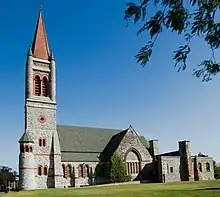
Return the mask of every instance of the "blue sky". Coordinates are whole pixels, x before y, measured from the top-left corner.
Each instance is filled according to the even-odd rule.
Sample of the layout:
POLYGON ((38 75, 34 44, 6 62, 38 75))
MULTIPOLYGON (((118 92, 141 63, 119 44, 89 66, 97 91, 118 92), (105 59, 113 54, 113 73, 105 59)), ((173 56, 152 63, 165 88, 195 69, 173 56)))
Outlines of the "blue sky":
MULTIPOLYGON (((160 151, 163 152, 177 149, 177 140, 191 140, 192 153, 196 155, 199 151, 212 156, 220 162, 219 152, 220 124, 220 80, 218 76, 209 83, 203 83, 191 75, 193 67, 203 59, 211 57, 210 51, 204 43, 197 39, 193 41, 193 51, 188 62, 188 68, 185 72, 177 73, 172 60, 172 50, 182 43, 183 39, 166 31, 159 39, 151 61, 145 69, 135 62, 134 55, 148 39, 147 35, 136 36, 137 27, 131 26, 126 29, 124 19, 124 1, 114 0, 109 1, 97 0, 95 2, 90 0, 80 1, 65 0, 61 1, 56 0, 52 1, 44 1, 43 12, 50 48, 54 51, 57 67, 57 100, 58 106, 57 115, 59 124, 78 125, 124 129, 131 125, 135 128, 138 133, 149 139, 159 139, 160 151)), ((1 120, 0 129, 1 133, 0 144, 1 155, 0 164, 8 165, 14 169, 18 167, 18 140, 24 131, 24 81, 26 53, 32 41, 39 8, 38 1, 29 2, 28 0, 18 1, 5 1, 1 2, 0 22, 1 26, 0 37, 0 49, 1 57, 0 66, 1 70, 0 75, 1 80, 0 87, 2 93, 0 98, 1 108, 0 116, 1 120)))

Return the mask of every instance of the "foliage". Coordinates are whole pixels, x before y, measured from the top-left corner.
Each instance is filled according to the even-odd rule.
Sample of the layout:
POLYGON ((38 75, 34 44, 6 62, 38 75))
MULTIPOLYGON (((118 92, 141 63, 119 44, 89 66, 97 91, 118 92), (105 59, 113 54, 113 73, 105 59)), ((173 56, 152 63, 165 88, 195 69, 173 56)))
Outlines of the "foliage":
POLYGON ((7 189, 9 182, 11 182, 16 181, 17 177, 18 176, 16 171, 12 171, 12 169, 6 166, 0 166, 0 184, 1 190, 6 192, 9 190, 7 189))
POLYGON ((207 157, 209 156, 204 154, 200 152, 198 153, 198 157, 207 157))
POLYGON ((131 179, 131 177, 127 175, 126 169, 126 165, 125 164, 122 160, 120 156, 116 153, 114 153, 111 159, 111 161, 109 167, 108 173, 109 175, 109 179, 111 183, 122 182, 130 181, 131 179))
POLYGON ((71 197, 75 196, 80 197, 78 196, 88 197, 92 196, 97 197, 102 197, 106 196, 111 197, 137 197, 135 196, 142 197, 196 197, 194 196, 201 197, 207 197, 220 196, 219 181, 197 181, 195 182, 179 182, 164 184, 132 184, 117 186, 111 186, 105 187, 107 186, 97 187, 89 187, 82 189, 73 189, 69 188, 63 189, 36 190, 25 192, 18 192, 20 193, 11 192, 6 195, 6 197, 55 197, 53 196, 60 197, 71 197))
POLYGON ((217 15, 220 8, 220 0, 191 0, 187 1, 179 0, 139 0, 137 4, 130 0, 130 2, 126 3, 125 18, 127 25, 132 21, 135 25, 140 21, 141 27, 137 33, 139 35, 145 32, 149 33, 149 40, 146 45, 141 48, 139 52, 135 57, 142 66, 145 66, 148 62, 153 51, 154 45, 160 34, 166 30, 168 30, 179 35, 182 35, 186 42, 174 51, 173 59, 175 62, 175 67, 178 67, 178 72, 186 69, 187 59, 191 51, 191 47, 190 45, 191 41, 194 37, 198 37, 204 41, 209 46, 212 53, 210 59, 202 60, 197 69, 194 69, 193 74, 197 77, 202 77, 202 81, 207 81, 211 80, 213 76, 220 72, 220 62, 215 59, 214 51, 220 47, 220 23, 217 19, 217 15), (149 15, 151 9, 152 11, 152 6, 155 6, 157 11, 153 15, 149 15))
POLYGON ((220 179, 220 165, 216 165, 216 164, 215 160, 213 163, 214 167, 214 175, 215 179, 220 179))

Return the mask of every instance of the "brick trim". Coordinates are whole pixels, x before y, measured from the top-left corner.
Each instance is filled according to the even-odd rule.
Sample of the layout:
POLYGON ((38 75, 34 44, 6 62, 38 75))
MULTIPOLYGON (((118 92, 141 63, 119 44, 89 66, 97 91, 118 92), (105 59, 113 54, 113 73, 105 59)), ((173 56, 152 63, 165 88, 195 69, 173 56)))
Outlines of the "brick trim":
POLYGON ((48 82, 49 80, 49 76, 45 74, 41 74, 41 80, 42 78, 42 81, 45 76, 48 82))
POLYGON ((42 86, 41 79, 41 75, 37 74, 34 74, 33 81, 33 87, 34 95, 39 96, 41 95, 42 88, 40 87, 42 86), (40 86, 39 87, 39 91, 37 95, 36 93, 36 85, 40 86), (39 82, 37 78, 37 77, 39 77, 39 82))
POLYGON ((42 78, 42 73, 38 72, 34 72, 33 77, 34 80, 36 76, 39 76, 41 80, 42 78))

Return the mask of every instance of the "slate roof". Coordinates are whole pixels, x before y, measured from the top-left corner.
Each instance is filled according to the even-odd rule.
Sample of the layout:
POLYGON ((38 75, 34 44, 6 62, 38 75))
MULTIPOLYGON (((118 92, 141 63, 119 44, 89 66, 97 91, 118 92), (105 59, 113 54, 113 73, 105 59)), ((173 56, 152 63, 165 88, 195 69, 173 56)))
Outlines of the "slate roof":
MULTIPOLYGON (((117 148, 124 136, 127 130, 121 130, 101 128, 88 127, 72 126, 61 125, 57 125, 57 131, 59 139, 62 156, 61 157, 62 161, 82 161, 80 162, 87 161, 100 161, 100 159, 108 159, 114 152, 117 148)), ((140 138, 144 145, 148 148, 148 142, 142 135, 140 138)))
POLYGON ((178 151, 174 151, 161 154, 157 155, 160 156, 180 156, 180 154, 179 149, 178 151))
POLYGON ((61 151, 65 151, 84 152, 102 152, 105 147, 113 135, 117 134, 118 133, 122 131, 120 130, 106 129, 100 128, 72 126, 57 125, 57 130, 61 148, 61 151))
POLYGON ((149 141, 143 136, 139 136, 140 139, 142 143, 147 149, 150 148, 149 141))
POLYGON ((24 133, 21 138, 20 137, 19 143, 34 143, 34 142, 30 136, 28 132, 24 132, 24 133))
POLYGON ((123 131, 122 131, 119 133, 118 133, 113 136, 112 137, 108 143, 109 144, 106 144, 105 148, 101 154, 100 155, 100 160, 103 161, 109 161, 112 156, 117 149, 120 144, 120 143, 124 137, 127 132, 128 129, 127 129, 123 131))

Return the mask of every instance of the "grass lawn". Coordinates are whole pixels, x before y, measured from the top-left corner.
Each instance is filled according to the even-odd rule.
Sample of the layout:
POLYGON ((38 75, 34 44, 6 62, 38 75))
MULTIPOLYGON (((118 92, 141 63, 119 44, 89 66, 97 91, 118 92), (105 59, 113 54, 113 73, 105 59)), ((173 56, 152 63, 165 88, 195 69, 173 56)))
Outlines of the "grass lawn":
POLYGON ((184 182, 161 184, 140 184, 115 186, 91 187, 84 188, 62 189, 50 189, 30 191, 10 192, 4 196, 11 197, 70 197, 74 196, 81 197, 85 197, 89 196, 96 197, 210 197, 216 196, 220 197, 220 181, 203 181, 199 182, 184 182))

